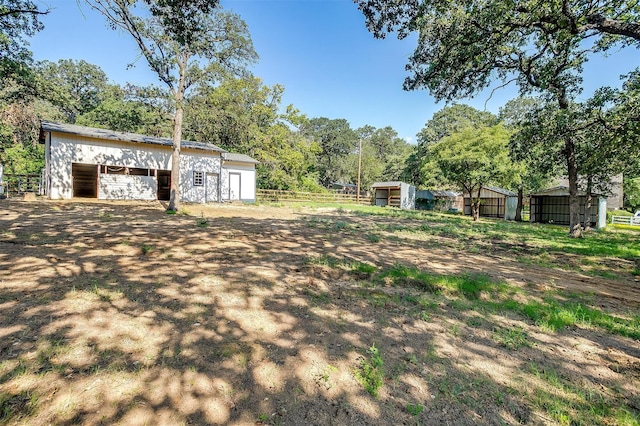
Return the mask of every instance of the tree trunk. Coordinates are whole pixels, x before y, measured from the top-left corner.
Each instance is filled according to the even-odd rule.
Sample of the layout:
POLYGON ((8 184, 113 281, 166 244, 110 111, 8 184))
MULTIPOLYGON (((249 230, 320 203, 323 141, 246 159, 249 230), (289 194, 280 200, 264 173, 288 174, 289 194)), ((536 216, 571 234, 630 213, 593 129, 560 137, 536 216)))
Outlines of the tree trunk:
MULTIPOLYGON (((575 149, 575 145, 571 135, 567 133, 564 137, 565 144, 564 153, 567 164, 567 168, 569 185, 569 227, 570 229, 569 236, 575 238, 582 238, 582 227, 580 221, 578 187, 578 175, 575 149)), ((569 101, 566 94, 566 88, 562 88, 558 95, 559 110, 568 110, 569 106, 569 101)))
POLYGON ((567 136, 565 139, 565 153, 567 164, 569 187, 569 202, 570 236, 574 238, 582 238, 582 227, 580 221, 578 189, 578 178, 575 151, 575 146, 571 137, 567 136))
POLYGON ((518 187, 518 195, 516 212, 514 220, 518 222, 522 221, 523 198, 523 192, 524 192, 522 187, 518 187))
POLYGON ((179 79, 178 84, 173 93, 175 104, 174 126, 173 131, 173 138, 172 142, 173 146, 171 173, 170 200, 166 211, 172 211, 177 212, 180 207, 180 154, 182 134, 183 116, 183 104, 185 89, 185 78, 189 54, 185 51, 179 54, 179 79))
POLYGON ((171 176, 170 197, 169 204, 167 208, 168 211, 178 211, 180 207, 180 193, 179 189, 180 181, 180 159, 181 139, 183 115, 183 110, 181 104, 176 109, 174 118, 173 141, 173 148, 171 166, 171 176))
POLYGON ((587 183, 584 214, 584 231, 591 231, 591 216, 592 194, 592 178, 588 176, 587 183))
MULTIPOLYGON (((477 196, 476 198, 471 197, 472 217, 473 217, 473 221, 477 221, 479 220, 480 200, 482 185, 480 185, 478 189, 477 196)), ((470 191, 470 196, 471 196, 471 192, 470 191)))

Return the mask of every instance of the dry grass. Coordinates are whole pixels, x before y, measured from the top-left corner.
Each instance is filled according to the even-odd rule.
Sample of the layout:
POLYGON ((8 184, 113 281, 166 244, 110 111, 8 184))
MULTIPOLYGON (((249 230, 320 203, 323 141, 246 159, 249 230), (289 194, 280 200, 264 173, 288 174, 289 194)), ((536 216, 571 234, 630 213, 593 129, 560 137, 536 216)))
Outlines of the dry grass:
POLYGON ((0 209, 0 423, 15 424, 419 424, 638 424, 640 405, 640 342, 587 322, 552 331, 505 302, 515 300, 518 306, 537 301, 570 299, 615 315, 632 327, 637 325, 640 285, 633 275, 610 268, 616 279, 516 260, 510 251, 476 245, 473 253, 461 250, 469 243, 453 236, 419 234, 426 219, 358 215, 343 211, 231 206, 219 207, 186 206, 192 215, 166 215, 161 205, 1 201, 0 209), (375 345, 382 361, 383 381, 374 398, 359 382, 354 371, 371 359, 368 350, 375 345), (456 287, 421 288, 422 275, 397 277, 398 266, 439 277, 484 277, 456 287), (567 294, 582 288, 591 289, 590 293, 567 294), (475 283, 482 289, 472 292, 466 286, 475 283))

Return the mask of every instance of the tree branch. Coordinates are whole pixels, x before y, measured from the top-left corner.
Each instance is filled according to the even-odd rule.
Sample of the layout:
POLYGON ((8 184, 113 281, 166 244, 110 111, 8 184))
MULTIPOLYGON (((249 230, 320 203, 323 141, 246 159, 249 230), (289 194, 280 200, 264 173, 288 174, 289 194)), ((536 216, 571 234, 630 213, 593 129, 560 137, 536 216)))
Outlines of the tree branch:
POLYGON ((588 24, 580 27, 581 31, 595 30, 612 35, 620 35, 632 38, 635 40, 640 41, 640 24, 620 21, 606 18, 600 14, 596 14, 587 16, 587 20, 588 24))
POLYGON ((3 17, 16 14, 22 14, 43 15, 47 15, 50 11, 50 9, 44 10, 46 11, 41 11, 37 9, 10 9, 0 12, 0 17, 3 17))

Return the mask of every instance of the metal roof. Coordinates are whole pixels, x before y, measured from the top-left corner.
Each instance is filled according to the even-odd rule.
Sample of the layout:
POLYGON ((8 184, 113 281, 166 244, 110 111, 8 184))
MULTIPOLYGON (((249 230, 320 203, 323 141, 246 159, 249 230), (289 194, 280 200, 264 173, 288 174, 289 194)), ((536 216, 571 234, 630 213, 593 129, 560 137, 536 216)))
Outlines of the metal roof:
POLYGON ((246 163, 259 164, 260 162, 247 155, 227 152, 223 155, 223 159, 226 161, 230 161, 241 162, 246 163))
POLYGON ((454 191, 440 190, 428 190, 436 197, 448 197, 453 198, 461 196, 461 193, 453 192, 454 191))
MULTIPOLYGON (((113 131, 107 129, 103 129, 67 124, 44 121, 41 121, 41 129, 44 131, 62 133, 107 140, 142 143, 156 145, 171 147, 173 143, 172 139, 148 136, 139 134, 113 131)), ((219 147, 210 143, 189 141, 183 140, 181 143, 181 148, 186 148, 218 152, 222 153, 227 151, 219 147)))
MULTIPOLYGON (((557 186, 539 191, 538 192, 529 194, 529 195, 534 197, 537 196, 569 196, 569 187, 562 185, 557 186)), ((578 196, 586 196, 586 192, 578 191, 578 196)), ((596 193, 592 193, 593 196, 601 196, 604 194, 596 193)))
POLYGON ((404 183, 400 181, 391 181, 389 182, 377 182, 372 185, 372 188, 377 188, 396 187, 400 187, 404 183))
POLYGON ((487 186, 483 187, 483 189, 484 189, 498 193, 507 196, 512 197, 516 197, 518 194, 514 192, 502 188, 487 186))

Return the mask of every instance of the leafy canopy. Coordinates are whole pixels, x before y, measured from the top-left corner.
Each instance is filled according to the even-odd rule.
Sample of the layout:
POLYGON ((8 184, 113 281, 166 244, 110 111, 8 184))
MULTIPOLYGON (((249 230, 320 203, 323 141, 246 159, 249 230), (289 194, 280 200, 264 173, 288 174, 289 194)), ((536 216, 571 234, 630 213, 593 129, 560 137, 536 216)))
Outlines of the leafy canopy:
POLYGON ((489 127, 475 128, 469 127, 444 138, 430 147, 429 151, 433 156, 443 174, 449 181, 458 185, 466 192, 475 196, 474 192, 487 185, 502 185, 508 181, 513 173, 508 150, 509 133, 501 124, 489 127))

